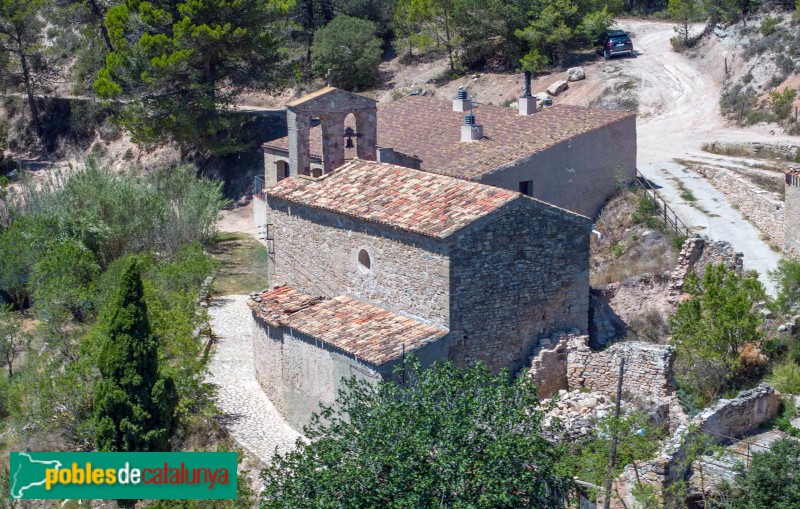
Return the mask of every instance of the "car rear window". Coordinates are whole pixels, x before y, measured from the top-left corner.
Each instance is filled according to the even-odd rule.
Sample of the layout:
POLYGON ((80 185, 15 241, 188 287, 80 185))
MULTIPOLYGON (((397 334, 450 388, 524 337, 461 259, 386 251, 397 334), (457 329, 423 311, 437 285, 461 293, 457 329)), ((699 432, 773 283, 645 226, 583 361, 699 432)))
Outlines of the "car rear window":
POLYGON ((620 35, 614 35, 610 37, 610 40, 616 42, 620 42, 629 39, 629 36, 626 34, 622 34, 620 35))

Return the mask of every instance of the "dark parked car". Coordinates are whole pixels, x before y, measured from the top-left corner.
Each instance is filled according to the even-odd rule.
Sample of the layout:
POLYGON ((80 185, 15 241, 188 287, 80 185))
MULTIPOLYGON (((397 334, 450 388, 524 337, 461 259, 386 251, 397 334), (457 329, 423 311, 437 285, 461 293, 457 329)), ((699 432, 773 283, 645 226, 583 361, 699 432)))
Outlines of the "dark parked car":
POLYGON ((612 30, 602 33, 597 42, 597 52, 603 55, 607 60, 615 55, 622 54, 633 55, 633 49, 632 41, 627 33, 621 30, 612 30))

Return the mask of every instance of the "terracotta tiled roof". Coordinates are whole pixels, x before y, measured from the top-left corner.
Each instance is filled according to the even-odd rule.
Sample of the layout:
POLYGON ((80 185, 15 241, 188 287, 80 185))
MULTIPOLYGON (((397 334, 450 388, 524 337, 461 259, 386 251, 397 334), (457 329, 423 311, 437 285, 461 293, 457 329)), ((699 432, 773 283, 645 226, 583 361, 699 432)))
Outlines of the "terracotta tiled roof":
POLYGON ((252 296, 248 304, 253 309, 257 309, 260 317, 272 325, 277 326, 281 326, 286 324, 289 317, 293 314, 297 312, 319 303, 323 299, 320 297, 312 297, 297 291, 285 285, 283 285, 268 292, 264 292, 259 295, 252 296))
POLYGON ((437 238, 445 238, 476 220, 521 197, 520 193, 477 183, 469 182, 390 164, 359 160, 354 160, 321 178, 297 177, 284 179, 266 191, 269 197, 276 197, 293 202, 437 238))
POLYGON ((447 333, 446 329, 426 324, 422 322, 346 296, 339 296, 332 299, 324 299, 307 296, 287 286, 281 286, 276 289, 256 296, 248 302, 258 316, 273 325, 285 326, 322 341, 375 365, 380 365, 400 357, 404 349, 409 352, 435 340, 447 333))
MULTIPOLYGON (((558 105, 527 116, 520 116, 516 109, 484 105, 476 105, 474 111, 478 123, 482 124, 486 138, 477 142, 465 143, 460 141, 460 128, 464 114, 452 111, 452 102, 428 97, 409 96, 378 107, 378 145, 422 158, 422 170, 468 179, 474 179, 573 137, 598 129, 633 115, 625 111, 558 105)), ((321 135, 319 127, 314 127, 310 136, 311 154, 321 154, 321 135)), ((266 147, 288 150, 288 138, 283 138, 266 143, 266 147)))

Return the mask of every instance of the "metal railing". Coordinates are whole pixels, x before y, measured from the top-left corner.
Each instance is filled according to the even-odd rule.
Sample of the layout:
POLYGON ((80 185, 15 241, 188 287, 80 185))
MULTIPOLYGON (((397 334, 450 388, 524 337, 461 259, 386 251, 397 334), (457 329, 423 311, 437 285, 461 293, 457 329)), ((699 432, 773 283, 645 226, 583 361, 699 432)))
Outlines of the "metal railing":
POLYGON ((678 235, 689 238, 692 234, 690 228, 679 218, 677 214, 658 193, 649 181, 636 169, 636 177, 635 181, 654 205, 658 211, 658 216, 664 221, 666 225, 674 230, 678 235))
MULTIPOLYGON (((702 433, 724 439, 723 442, 730 442, 730 446, 741 444, 746 444, 746 452, 742 452, 728 448, 724 449, 727 453, 741 456, 745 458, 745 467, 749 469, 749 464, 752 457, 751 448, 763 449, 761 452, 769 451, 772 448, 768 445, 764 445, 753 442, 746 439, 737 438, 723 434, 707 431, 703 431, 702 433)), ((720 467, 725 468, 728 468, 723 465, 716 464, 720 467)))
POLYGON ((259 176, 255 176, 254 179, 253 191, 253 195, 259 197, 264 198, 265 183, 263 178, 259 176))

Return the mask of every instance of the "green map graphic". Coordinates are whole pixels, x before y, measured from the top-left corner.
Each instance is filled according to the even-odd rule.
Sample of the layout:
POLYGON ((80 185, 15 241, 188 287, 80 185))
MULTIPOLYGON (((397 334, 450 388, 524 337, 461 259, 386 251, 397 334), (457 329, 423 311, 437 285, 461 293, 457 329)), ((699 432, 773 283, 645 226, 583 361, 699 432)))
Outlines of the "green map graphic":
POLYGON ((10 495, 11 499, 36 500, 146 499, 176 500, 181 499, 211 500, 236 499, 237 452, 10 452, 10 495), (168 471, 177 475, 155 475, 168 471), (194 475, 196 471, 207 472, 207 475, 194 475))
POLYGON ((45 470, 54 468, 58 469, 62 467, 62 462, 55 460, 36 460, 26 453, 21 452, 17 454, 17 464, 11 478, 10 494, 12 498, 17 499, 23 497, 25 490, 38 486, 44 486, 45 482, 45 470))

